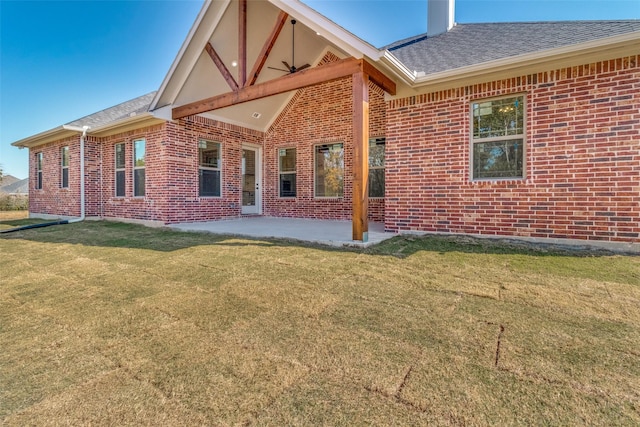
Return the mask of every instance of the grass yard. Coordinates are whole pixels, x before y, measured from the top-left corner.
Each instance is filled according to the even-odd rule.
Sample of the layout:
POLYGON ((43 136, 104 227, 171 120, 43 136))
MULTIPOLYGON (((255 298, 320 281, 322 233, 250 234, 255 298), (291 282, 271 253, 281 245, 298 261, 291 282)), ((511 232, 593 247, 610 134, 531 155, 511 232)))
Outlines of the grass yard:
MULTIPOLYGON (((343 250, 272 240, 254 240, 176 232, 111 222, 88 222, 0 234, 0 425, 44 425, 345 425, 640 425, 640 257, 541 251, 467 239, 400 237, 368 250, 343 250)), ((20 220, 0 222, 0 228, 28 222, 20 220)))

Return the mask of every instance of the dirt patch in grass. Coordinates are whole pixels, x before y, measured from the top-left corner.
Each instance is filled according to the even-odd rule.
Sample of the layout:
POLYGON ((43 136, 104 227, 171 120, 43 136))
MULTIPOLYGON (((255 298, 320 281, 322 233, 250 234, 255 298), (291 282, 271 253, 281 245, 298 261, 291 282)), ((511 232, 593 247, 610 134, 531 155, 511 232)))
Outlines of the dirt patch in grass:
POLYGON ((590 254, 433 237, 400 237, 368 250, 344 250, 273 240, 250 240, 146 228, 129 224, 89 222, 2 234, 0 238, 0 421, 4 425, 409 425, 581 424, 596 425, 639 425, 640 414, 640 258, 606 254, 590 254))

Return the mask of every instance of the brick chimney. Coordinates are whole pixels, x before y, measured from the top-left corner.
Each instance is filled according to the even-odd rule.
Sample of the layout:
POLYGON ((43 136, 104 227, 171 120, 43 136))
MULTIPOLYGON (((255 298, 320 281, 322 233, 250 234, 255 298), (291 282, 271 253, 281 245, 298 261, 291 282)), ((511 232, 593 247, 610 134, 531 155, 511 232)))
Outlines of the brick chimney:
POLYGON ((447 32, 454 26, 455 6, 455 0, 428 0, 428 5, 427 16, 428 20, 427 25, 427 37, 432 37, 447 32))

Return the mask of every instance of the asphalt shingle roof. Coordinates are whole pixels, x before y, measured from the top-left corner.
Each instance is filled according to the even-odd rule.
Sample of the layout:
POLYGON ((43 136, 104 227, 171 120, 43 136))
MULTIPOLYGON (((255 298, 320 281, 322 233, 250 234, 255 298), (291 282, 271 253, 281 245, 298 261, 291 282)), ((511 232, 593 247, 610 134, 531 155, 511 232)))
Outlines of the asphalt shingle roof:
POLYGON ((458 24, 446 33, 428 38, 425 34, 399 41, 385 47, 411 70, 428 74, 435 73, 525 54, 582 43, 632 32, 640 31, 640 20, 626 20, 624 21, 579 21, 466 24, 458 24))
POLYGON ((150 93, 122 103, 73 121, 66 124, 66 125, 79 127, 86 126, 93 128, 108 124, 116 121, 142 113, 147 112, 156 93, 156 91, 150 93))

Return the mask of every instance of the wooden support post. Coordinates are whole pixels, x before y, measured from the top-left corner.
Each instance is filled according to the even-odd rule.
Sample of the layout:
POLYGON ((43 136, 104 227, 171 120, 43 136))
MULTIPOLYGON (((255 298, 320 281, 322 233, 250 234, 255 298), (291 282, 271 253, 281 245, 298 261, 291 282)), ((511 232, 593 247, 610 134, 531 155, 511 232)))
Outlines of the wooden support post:
POLYGON ((246 84, 247 76, 247 6, 247 0, 239 0, 239 31, 238 46, 239 50, 238 55, 238 76, 239 86, 243 88, 246 84))
POLYGON ((352 74, 353 98, 353 160, 352 223, 352 239, 364 242, 368 242, 368 184, 369 132, 369 76, 363 72, 352 74))

